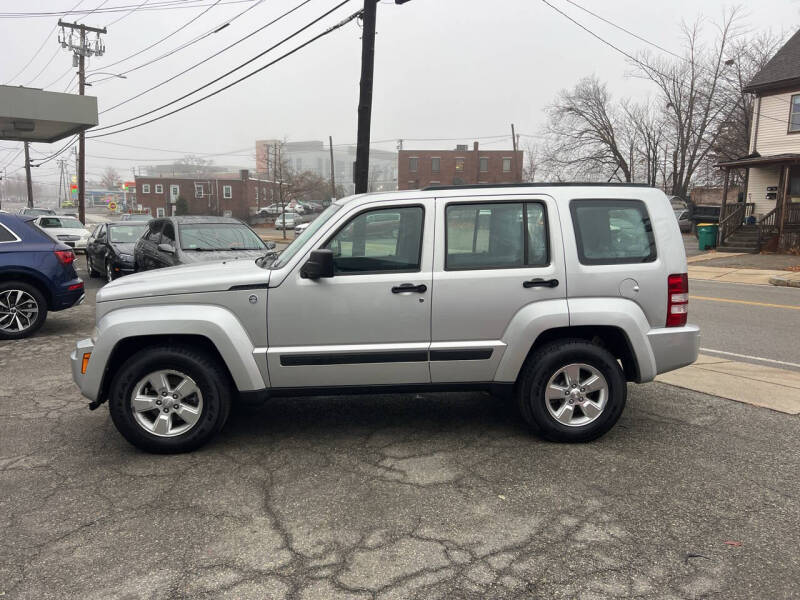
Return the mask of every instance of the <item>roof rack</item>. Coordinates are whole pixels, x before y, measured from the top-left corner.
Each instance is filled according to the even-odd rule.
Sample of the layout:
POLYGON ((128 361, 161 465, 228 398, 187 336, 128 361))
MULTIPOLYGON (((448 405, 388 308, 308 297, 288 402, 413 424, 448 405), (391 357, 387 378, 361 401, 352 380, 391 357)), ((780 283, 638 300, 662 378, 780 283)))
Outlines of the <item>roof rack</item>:
POLYGON ((612 182, 536 182, 532 183, 513 183, 491 184, 448 185, 442 185, 428 186, 422 189, 423 191, 440 190, 475 189, 500 188, 515 188, 538 187, 574 187, 579 186, 602 187, 616 186, 617 187, 625 187, 648 188, 655 187, 648 184, 642 183, 612 182))

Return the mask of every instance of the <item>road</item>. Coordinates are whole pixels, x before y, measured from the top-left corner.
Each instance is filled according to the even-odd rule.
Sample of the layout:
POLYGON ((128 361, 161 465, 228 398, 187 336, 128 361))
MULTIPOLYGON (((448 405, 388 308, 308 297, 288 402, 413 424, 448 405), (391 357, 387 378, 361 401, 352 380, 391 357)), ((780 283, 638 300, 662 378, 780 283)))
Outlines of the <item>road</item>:
POLYGON ((771 286, 726 283, 692 280, 690 284, 689 321, 700 325, 702 335, 701 346, 706 353, 712 350, 742 355, 734 359, 796 370, 800 370, 800 289, 771 286), (756 361, 753 357, 758 357, 769 360, 756 361))
POLYGON ((151 456, 133 449, 115 432, 105 406, 91 413, 70 379, 67 355, 75 340, 92 332, 97 279, 89 281, 86 305, 51 316, 37 337, 0 344, 0 595, 3 599, 210 598, 358 599, 363 598, 793 598, 800 587, 800 505, 800 439, 797 435, 800 418, 656 383, 630 387, 629 403, 616 429, 596 443, 569 446, 542 442, 528 432, 508 405, 478 393, 276 399, 258 410, 236 407, 222 435, 202 450, 185 456, 151 456))

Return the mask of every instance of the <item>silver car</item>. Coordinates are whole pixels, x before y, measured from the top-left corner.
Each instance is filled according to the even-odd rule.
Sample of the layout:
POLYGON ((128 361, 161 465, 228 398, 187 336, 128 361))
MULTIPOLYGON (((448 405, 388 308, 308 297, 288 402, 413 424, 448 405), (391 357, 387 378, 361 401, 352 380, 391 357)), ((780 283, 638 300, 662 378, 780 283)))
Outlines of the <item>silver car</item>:
POLYGON ((95 335, 78 342, 71 356, 74 379, 93 410, 107 401, 115 426, 130 443, 150 452, 184 452, 206 444, 223 426, 235 396, 266 400, 271 396, 448 390, 482 390, 513 398, 530 429, 548 440, 584 443, 611 430, 625 408, 628 382, 641 383, 697 360, 700 329, 688 323, 687 262, 679 229, 667 197, 657 189, 635 185, 530 185, 463 187, 368 194, 337 200, 281 253, 271 252, 258 259, 217 262, 131 275, 108 284, 97 293, 95 335))

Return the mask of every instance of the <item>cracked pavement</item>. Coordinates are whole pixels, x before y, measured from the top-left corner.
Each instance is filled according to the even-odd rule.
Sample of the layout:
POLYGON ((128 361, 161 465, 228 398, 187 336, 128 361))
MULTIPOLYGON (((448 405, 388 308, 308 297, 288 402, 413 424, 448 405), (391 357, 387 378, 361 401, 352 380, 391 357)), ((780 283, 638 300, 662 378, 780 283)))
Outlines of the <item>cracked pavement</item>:
POLYGON ((530 435, 509 405, 479 393, 274 399, 260 408, 235 407, 221 436, 192 455, 150 456, 130 447, 112 426, 106 405, 91 413, 71 380, 67 356, 75 340, 92 332, 96 281, 90 281, 86 305, 50 316, 41 332, 29 340, 0 343, 0 549, 0 597, 19 599, 284 598, 288 599, 391 598, 793 598, 800 587, 799 418, 656 383, 631 387, 628 405, 616 429, 596 443, 572 446, 546 443, 530 435))

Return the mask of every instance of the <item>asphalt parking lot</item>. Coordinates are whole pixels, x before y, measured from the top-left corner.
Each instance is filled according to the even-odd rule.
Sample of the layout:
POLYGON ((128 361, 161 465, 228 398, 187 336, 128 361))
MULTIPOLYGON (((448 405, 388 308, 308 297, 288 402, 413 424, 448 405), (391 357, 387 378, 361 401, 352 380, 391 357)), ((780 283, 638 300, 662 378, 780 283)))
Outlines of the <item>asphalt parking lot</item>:
POLYGON ((542 442, 528 434, 512 409, 482 393, 277 399, 258 409, 235 408, 221 437, 189 456, 151 456, 133 449, 114 429, 105 406, 91 413, 69 377, 68 354, 75 340, 91 333, 97 280, 90 281, 85 305, 51 316, 39 334, 28 340, 0 343, 0 595, 15 599, 276 598, 796 598, 800 587, 800 457, 799 418, 655 383, 631 387, 628 405, 617 428, 596 443, 569 446, 542 442))

